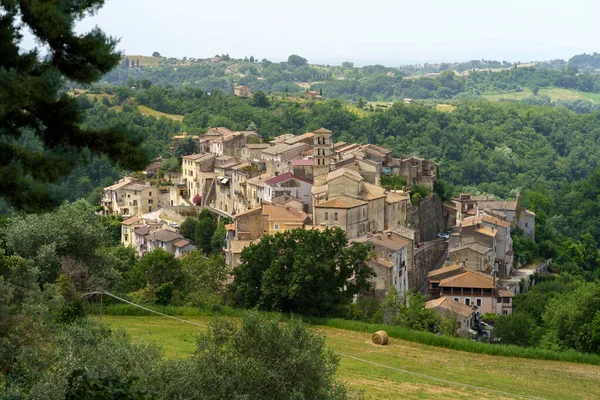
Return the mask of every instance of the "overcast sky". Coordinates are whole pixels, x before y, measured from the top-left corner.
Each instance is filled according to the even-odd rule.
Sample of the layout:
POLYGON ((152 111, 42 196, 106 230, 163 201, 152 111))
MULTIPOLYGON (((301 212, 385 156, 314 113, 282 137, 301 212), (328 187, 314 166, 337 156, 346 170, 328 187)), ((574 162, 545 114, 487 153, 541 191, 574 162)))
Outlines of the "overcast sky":
MULTIPOLYGON (((156 50, 164 56, 205 58, 226 52, 233 57, 253 56, 274 61, 286 60, 289 54, 299 54, 313 63, 335 64, 348 60, 360 65, 379 63, 389 66, 419 62, 462 61, 480 58, 511 61, 545 60, 559 58, 567 59, 578 53, 600 51, 600 0, 507 0, 497 1, 475 0, 360 0, 253 0, 212 0, 107 0, 105 5, 96 16, 86 19, 79 24, 78 30, 83 32, 97 25, 110 35, 120 38, 119 48, 127 54, 151 55, 156 50)), ((22 45, 28 48, 33 43, 29 37, 22 45)))

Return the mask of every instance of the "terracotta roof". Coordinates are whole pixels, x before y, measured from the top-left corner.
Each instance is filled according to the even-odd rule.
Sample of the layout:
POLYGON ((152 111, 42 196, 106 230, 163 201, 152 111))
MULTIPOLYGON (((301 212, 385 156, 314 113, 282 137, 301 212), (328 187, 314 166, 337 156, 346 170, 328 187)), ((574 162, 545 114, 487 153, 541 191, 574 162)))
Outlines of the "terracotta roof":
POLYGON ((262 209, 261 207, 257 207, 257 208, 250 209, 243 212, 239 213, 235 215, 235 218, 238 218, 242 216, 248 215, 255 212, 261 211, 262 209))
POLYGON ((481 226, 481 227, 474 229, 474 232, 488 236, 493 237, 495 237, 498 231, 488 226, 481 226))
POLYGON ((501 297, 514 297, 514 294, 510 291, 502 289, 498 289, 498 295, 501 297))
POLYGON ((310 139, 313 138, 314 134, 315 133, 309 132, 308 132, 301 135, 293 136, 295 137, 285 140, 285 143, 290 144, 294 144, 302 141, 306 139, 310 139))
POLYGON ((142 220, 142 218, 138 217, 132 217, 128 219, 122 222, 121 221, 121 225, 131 225, 142 220))
POLYGON ((255 144, 247 144, 244 146, 250 149, 265 149, 271 147, 270 144, 266 143, 259 143, 255 144))
POLYGON ((443 308, 457 314, 467 317, 471 316, 474 312, 472 308, 464 304, 457 302, 451 298, 445 297, 440 298, 428 301, 425 304, 425 308, 429 309, 438 307, 443 308))
POLYGON ((182 159, 187 159, 196 161, 197 160, 205 158, 210 158, 215 156, 213 154, 203 153, 197 153, 199 154, 194 154, 183 156, 182 155, 182 159))
POLYGON ((386 202, 391 203, 396 203, 401 201, 408 200, 409 198, 408 194, 404 194, 392 192, 388 192, 386 196, 386 202))
POLYGON ((133 181, 126 179, 123 180, 113 185, 104 188, 104 190, 117 190, 128 184, 133 181))
POLYGON ((226 224, 225 227, 226 231, 235 231, 235 223, 230 223, 232 224, 226 224))
POLYGON ((511 223, 492 216, 486 214, 482 216, 481 220, 484 222, 491 224, 500 226, 505 228, 509 228, 511 227, 511 223))
POLYGON ((125 190, 140 191, 152 188, 152 186, 151 185, 136 183, 138 182, 131 182, 121 188, 125 190))
POLYGON ((322 127, 314 131, 314 133, 323 133, 327 134, 327 133, 331 134, 333 132, 331 131, 326 129, 322 127))
POLYGON ((266 180, 272 177, 272 175, 267 173, 248 179, 247 182, 249 184, 256 185, 254 186, 264 187, 264 184, 266 180))
POLYGON ((371 184, 366 181, 362 183, 362 187, 361 194, 368 200, 372 200, 384 197, 386 196, 385 191, 385 189, 379 186, 371 184))
POLYGON ((326 177, 326 181, 328 182, 342 176, 345 176, 349 178, 358 182, 363 181, 364 179, 358 172, 347 168, 340 168, 335 170, 328 173, 326 177))
POLYGON ((165 229, 161 229, 153 233, 153 239, 163 242, 171 242, 173 241, 182 239, 183 237, 182 235, 176 232, 165 229))
POLYGON ((490 201, 488 202, 482 202, 478 205, 484 209, 495 210, 507 210, 516 211, 517 202, 513 201, 490 201))
POLYGON ((291 172, 289 172, 273 177, 269 179, 265 180, 265 184, 271 185, 275 185, 286 181, 291 179, 295 179, 301 181, 311 184, 313 183, 310 180, 293 175, 291 172))
POLYGON ((345 196, 339 196, 334 198, 316 205, 313 207, 324 208, 335 208, 348 209, 353 208, 367 204, 367 202, 361 200, 355 199, 345 196))
POLYGON ((373 245, 382 246, 394 251, 398 251, 409 244, 409 242, 397 235, 390 232, 387 233, 369 234, 359 237, 350 241, 354 241, 364 243, 369 243, 373 245))
POLYGON ((192 244, 191 243, 189 240, 183 239, 181 240, 179 240, 172 245, 175 247, 182 248, 187 246, 188 245, 192 244))
POLYGON ((311 189, 311 193, 314 194, 318 194, 328 192, 328 185, 323 185, 319 186, 313 186, 311 189))
POLYGON ((232 133, 232 131, 225 127, 216 127, 212 128, 209 128, 205 134, 206 135, 217 135, 221 136, 223 135, 232 133))
POLYGON ((493 249, 492 248, 484 244, 477 242, 473 242, 449 250, 449 253, 452 253, 469 249, 477 252, 481 254, 485 254, 491 251, 493 249))
POLYGON ((301 223, 305 221, 307 217, 306 213, 303 212, 290 207, 288 207, 281 205, 267 204, 263 204, 262 209, 263 215, 268 215, 270 221, 289 221, 301 223))
POLYGON ((467 271, 462 274, 444 279, 440 281, 439 286, 442 287, 451 287, 474 288, 491 289, 495 289, 495 285, 493 283, 493 278, 490 276, 488 276, 471 271, 467 271))
POLYGON ((454 265, 453 265, 441 268, 431 271, 427 274, 427 278, 433 278, 439 275, 455 271, 459 271, 463 268, 460 265, 456 264, 454 265))
POLYGON ((313 166, 314 162, 314 160, 312 159, 295 159, 291 161, 294 166, 313 166))

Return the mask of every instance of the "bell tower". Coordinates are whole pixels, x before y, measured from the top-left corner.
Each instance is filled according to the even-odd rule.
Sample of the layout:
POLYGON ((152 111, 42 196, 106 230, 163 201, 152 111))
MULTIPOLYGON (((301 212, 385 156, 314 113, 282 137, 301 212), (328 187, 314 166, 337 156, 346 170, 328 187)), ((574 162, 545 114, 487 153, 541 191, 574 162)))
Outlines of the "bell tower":
POLYGON ((332 146, 331 138, 332 131, 323 128, 314 131, 313 142, 314 140, 313 155, 313 175, 314 177, 326 174, 330 171, 331 150, 332 146))

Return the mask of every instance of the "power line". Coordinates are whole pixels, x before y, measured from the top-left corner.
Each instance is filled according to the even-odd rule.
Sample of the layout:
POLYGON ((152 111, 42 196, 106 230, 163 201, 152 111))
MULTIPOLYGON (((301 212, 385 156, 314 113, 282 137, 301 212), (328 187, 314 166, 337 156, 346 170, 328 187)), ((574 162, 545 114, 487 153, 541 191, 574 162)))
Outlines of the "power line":
POLYGON ((207 325, 197 323, 190 321, 185 320, 172 316, 159 312, 132 302, 119 297, 115 295, 105 291, 103 293, 118 300, 145 310, 162 316, 176 320, 180 322, 198 326, 200 327, 209 328, 209 326, 207 325))
MULTIPOLYGON (((424 374, 386 365, 352 356, 347 354, 341 353, 334 351, 337 355, 372 365, 383 368, 426 379, 448 384, 458 386, 509 396, 525 399, 538 400, 545 400, 544 398, 524 395, 498 390, 470 384, 463 383, 446 379, 424 374)), ((98 294, 103 293, 118 300, 153 313, 185 323, 194 325, 206 328, 209 326, 185 320, 159 312, 124 299, 105 291, 103 292, 95 292, 89 294, 98 294)))

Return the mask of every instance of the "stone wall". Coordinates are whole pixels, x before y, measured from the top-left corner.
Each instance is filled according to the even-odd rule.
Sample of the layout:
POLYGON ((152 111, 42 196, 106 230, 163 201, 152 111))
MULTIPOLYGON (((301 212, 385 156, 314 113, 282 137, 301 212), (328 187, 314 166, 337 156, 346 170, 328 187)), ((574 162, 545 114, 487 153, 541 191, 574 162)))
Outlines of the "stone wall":
POLYGON ((446 230, 446 220, 441 200, 438 195, 434 193, 422 200, 419 206, 413 206, 409 201, 407 209, 407 226, 416 231, 415 242, 425 242, 437 239, 437 234, 446 230))
POLYGON ((442 256, 448 250, 448 242, 442 239, 436 239, 436 240, 424 243, 421 247, 413 249, 413 267, 408 276, 409 284, 409 288, 417 290, 420 290, 425 283, 427 274, 434 269, 442 256))

